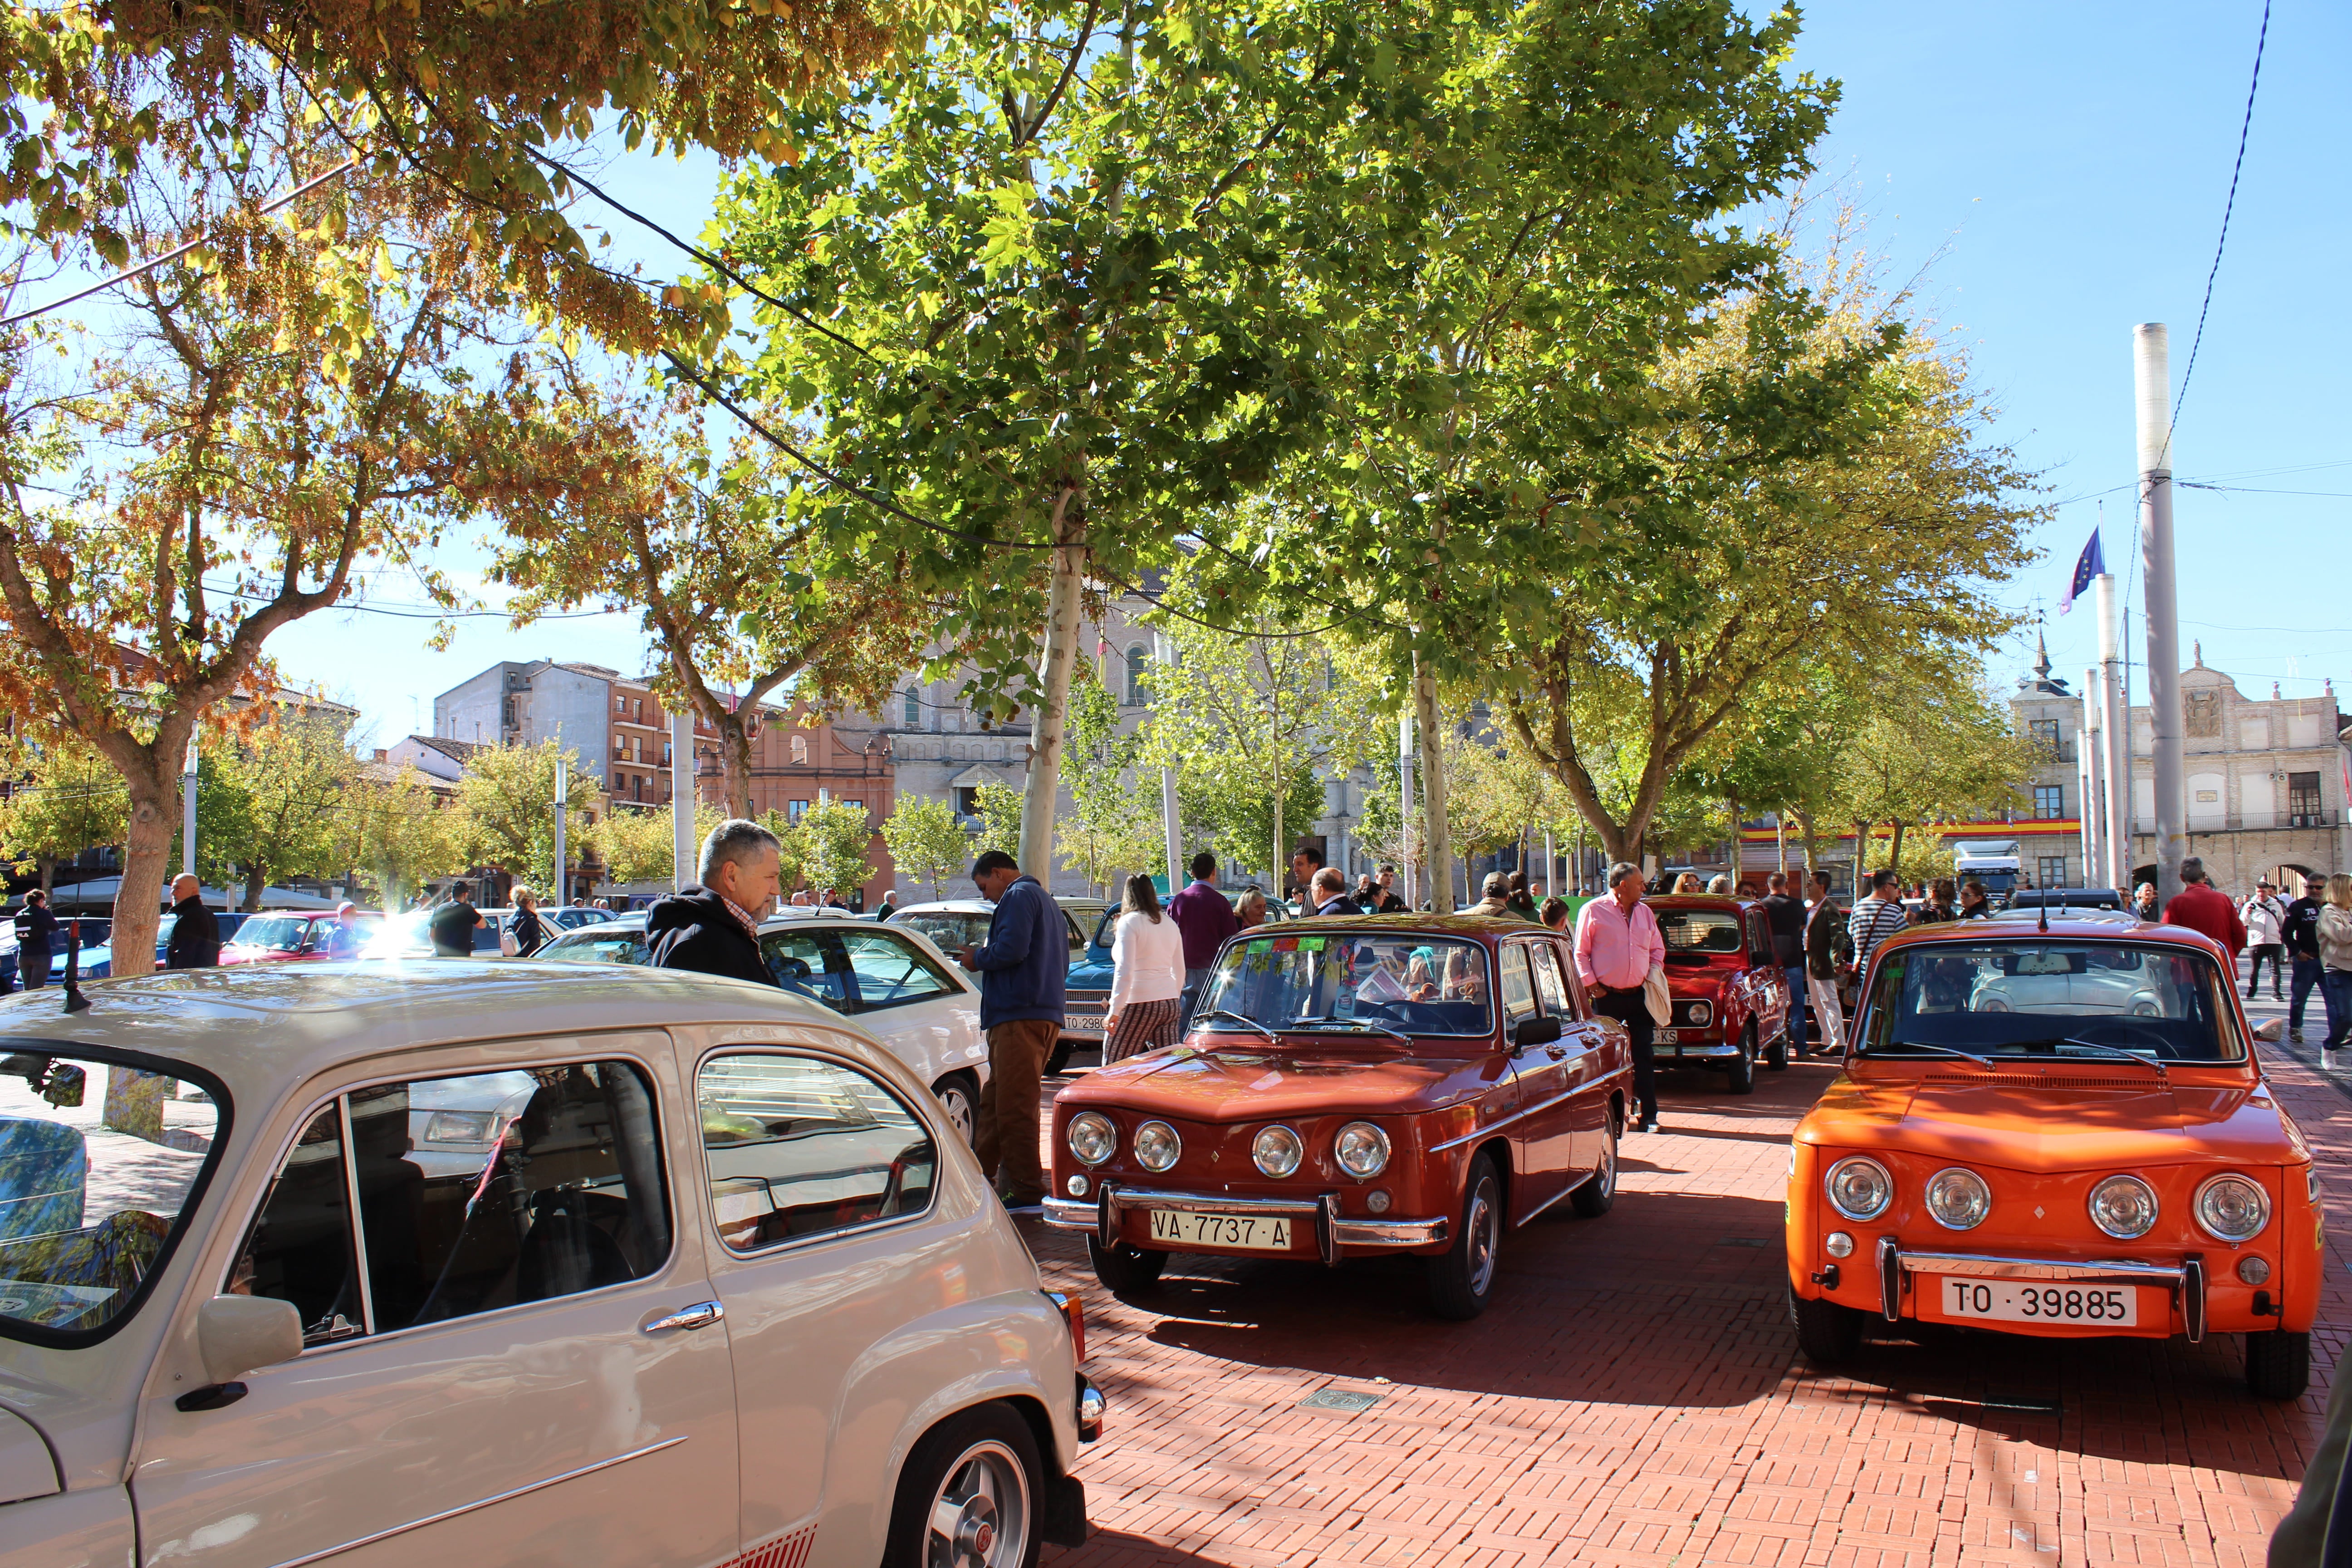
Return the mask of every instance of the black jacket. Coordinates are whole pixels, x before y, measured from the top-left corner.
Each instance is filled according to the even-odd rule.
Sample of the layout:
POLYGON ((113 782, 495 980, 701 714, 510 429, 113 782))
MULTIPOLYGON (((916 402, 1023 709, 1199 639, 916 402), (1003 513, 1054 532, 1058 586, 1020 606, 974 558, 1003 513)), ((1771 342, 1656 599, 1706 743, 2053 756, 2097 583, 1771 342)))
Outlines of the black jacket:
POLYGON ((2281 930, 2282 939, 2292 953, 2300 958, 2318 959, 2317 921, 2322 900, 2304 896, 2288 904, 2281 930))
POLYGON ((719 893, 693 885, 652 905, 646 916, 646 931, 654 966, 704 973, 774 986, 779 984, 765 963, 759 944, 726 907, 719 893))
POLYGON ((46 906, 26 903, 13 918, 20 945, 27 947, 38 946, 45 950, 52 950, 55 946, 54 934, 59 923, 56 916, 46 906))
POLYGON ((221 944, 215 915, 203 905, 199 898, 193 897, 175 903, 171 910, 175 921, 167 943, 164 967, 168 970, 184 970, 217 967, 221 944))
POLYGON ((1805 962, 1805 933, 1807 912, 1802 900, 1786 893, 1772 893, 1761 901, 1772 939, 1775 962, 1786 969, 1805 962))

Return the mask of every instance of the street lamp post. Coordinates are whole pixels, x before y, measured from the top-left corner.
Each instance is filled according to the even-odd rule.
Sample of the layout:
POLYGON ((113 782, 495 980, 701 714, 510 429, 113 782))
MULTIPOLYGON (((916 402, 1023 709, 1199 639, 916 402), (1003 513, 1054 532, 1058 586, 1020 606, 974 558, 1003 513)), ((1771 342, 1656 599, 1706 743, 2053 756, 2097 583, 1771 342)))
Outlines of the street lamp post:
POLYGON ((568 761, 559 756, 555 773, 552 826, 555 907, 561 908, 569 903, 566 844, 568 790, 568 761))
POLYGON ((183 773, 183 873, 193 875, 195 871, 195 841, 199 754, 197 738, 192 733, 185 747, 183 773))
POLYGON ((2135 373, 2147 656, 2152 728, 2152 810, 2158 902, 2167 904, 2180 889, 2179 866, 2186 854, 2183 730, 2173 528, 2173 488, 2169 446, 2168 333, 2162 323, 2144 323, 2135 328, 2135 373))

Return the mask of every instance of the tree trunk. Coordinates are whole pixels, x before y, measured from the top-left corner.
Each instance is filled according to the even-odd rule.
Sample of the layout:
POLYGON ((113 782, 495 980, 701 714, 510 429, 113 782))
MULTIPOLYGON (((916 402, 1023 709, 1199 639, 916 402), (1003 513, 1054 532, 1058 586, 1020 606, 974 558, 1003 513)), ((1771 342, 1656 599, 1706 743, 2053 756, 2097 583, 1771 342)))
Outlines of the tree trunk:
POLYGON ((54 856, 44 855, 37 858, 39 886, 45 896, 53 895, 54 874, 58 861, 54 856))
POLYGON ((1904 820, 1898 817, 1893 821, 1892 842, 1889 858, 1889 868, 1898 869, 1898 879, 1905 825, 1904 820))
POLYGON ((1048 606, 1041 658, 1041 695, 1034 715, 1022 820, 1019 859, 1021 868, 1051 889, 1055 821, 1058 801, 1059 766, 1064 752, 1068 700, 1080 631, 1085 526, 1081 494, 1076 485, 1065 483, 1055 499, 1051 533, 1056 544, 1050 567, 1048 606))
POLYGON ((1741 846, 1741 815, 1739 799, 1736 792, 1727 792, 1726 801, 1730 830, 1729 872, 1736 895, 1744 871, 1741 846))
POLYGON ((125 773, 130 809, 121 874, 114 905, 111 945, 114 977, 152 973, 163 893, 163 878, 180 815, 177 771, 157 762, 158 747, 151 746, 139 754, 144 767, 125 773))
POLYGON ((1802 814, 1795 814, 1795 819, 1800 826, 1804 852, 1804 866, 1810 889, 1810 879, 1817 864, 1816 831, 1809 816, 1802 814))
POLYGON ((268 879, 266 867, 257 862, 247 870, 245 898, 240 907, 245 913, 258 912, 266 891, 268 879))
POLYGON ((1455 912, 1450 839, 1446 814, 1446 788, 1434 674, 1417 666, 1413 679, 1415 722, 1421 767, 1425 861, 1432 897, 1431 909, 1436 914, 1455 912))

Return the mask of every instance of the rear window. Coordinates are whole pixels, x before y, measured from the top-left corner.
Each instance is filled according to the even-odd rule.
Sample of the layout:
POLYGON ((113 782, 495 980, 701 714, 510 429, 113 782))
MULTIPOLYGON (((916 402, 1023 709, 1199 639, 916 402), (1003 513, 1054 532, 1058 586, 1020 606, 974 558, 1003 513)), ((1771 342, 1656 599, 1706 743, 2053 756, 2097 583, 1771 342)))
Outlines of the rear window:
POLYGON ((1737 954, 1743 950, 1743 941, 1739 917, 1736 912, 1713 910, 1654 910, 1667 954, 1737 954))
POLYGON ((11 1048, 0 1042, 0 1333, 34 1342, 68 1346, 100 1340, 132 1313, 175 1243, 215 1164, 213 1153, 226 1130, 226 1103, 218 1085, 183 1077, 189 1069, 152 1058, 11 1048))
POLYGON ((615 931, 597 931, 563 937, 545 946, 537 956, 544 961, 600 962, 643 965, 647 962, 647 948, 641 931, 625 930, 615 931))

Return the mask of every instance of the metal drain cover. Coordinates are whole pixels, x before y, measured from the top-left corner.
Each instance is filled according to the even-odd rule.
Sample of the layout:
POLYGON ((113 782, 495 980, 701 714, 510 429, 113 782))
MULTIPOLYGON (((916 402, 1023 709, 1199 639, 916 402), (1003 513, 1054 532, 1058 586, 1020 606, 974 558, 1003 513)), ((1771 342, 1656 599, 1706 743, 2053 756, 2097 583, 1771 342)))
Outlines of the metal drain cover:
POLYGON ((1325 1387, 1307 1395, 1298 1402, 1300 1407, 1334 1410, 1353 1413, 1369 1409, 1381 1399, 1381 1394, 1325 1387))

